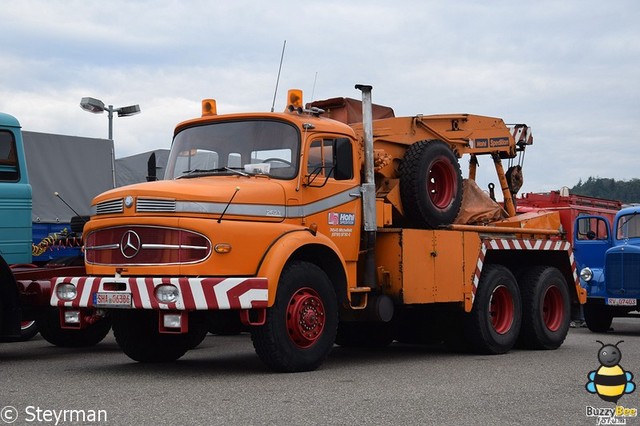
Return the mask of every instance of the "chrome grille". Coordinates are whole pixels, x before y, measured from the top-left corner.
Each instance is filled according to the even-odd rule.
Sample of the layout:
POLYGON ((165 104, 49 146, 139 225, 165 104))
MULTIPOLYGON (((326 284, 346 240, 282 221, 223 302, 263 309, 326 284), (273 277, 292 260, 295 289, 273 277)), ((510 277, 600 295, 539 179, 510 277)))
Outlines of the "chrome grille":
POLYGON ((136 205, 136 212, 176 212, 176 200, 160 199, 150 199, 138 198, 136 205))
POLYGON ((98 203, 96 207, 96 214, 100 215, 105 214, 115 214, 123 212, 123 199, 118 199, 114 200, 110 200, 98 203))

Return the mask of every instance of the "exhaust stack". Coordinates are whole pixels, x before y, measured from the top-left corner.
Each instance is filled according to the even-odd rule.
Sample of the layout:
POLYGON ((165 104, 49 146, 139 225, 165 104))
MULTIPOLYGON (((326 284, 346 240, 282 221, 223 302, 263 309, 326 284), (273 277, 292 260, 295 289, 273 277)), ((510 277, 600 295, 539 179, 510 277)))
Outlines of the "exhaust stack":
POLYGON ((373 149, 373 120, 371 91, 373 86, 367 85, 356 85, 355 88, 362 91, 362 98, 364 141, 364 155, 365 179, 361 188, 362 196, 364 220, 364 229, 366 240, 365 267, 364 274, 364 284, 372 288, 377 288, 376 277, 375 250, 376 232, 377 228, 376 223, 376 200, 374 170, 373 149))

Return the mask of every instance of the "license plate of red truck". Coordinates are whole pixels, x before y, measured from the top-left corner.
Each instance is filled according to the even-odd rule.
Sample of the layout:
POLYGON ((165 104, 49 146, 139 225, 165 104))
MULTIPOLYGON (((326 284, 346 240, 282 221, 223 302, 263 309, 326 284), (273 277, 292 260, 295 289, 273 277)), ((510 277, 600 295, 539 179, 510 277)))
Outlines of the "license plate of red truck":
POLYGON ((131 293, 94 293, 93 298, 94 306, 115 307, 131 307, 131 293))

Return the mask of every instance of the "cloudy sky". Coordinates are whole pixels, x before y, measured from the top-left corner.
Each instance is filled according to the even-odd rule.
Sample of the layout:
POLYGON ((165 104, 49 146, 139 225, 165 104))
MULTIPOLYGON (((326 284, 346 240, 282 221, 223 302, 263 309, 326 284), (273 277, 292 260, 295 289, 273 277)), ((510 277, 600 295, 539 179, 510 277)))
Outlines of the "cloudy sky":
MULTIPOLYGON (((625 179, 639 178, 640 144, 637 139, 640 115, 640 3, 635 0, 492 1, 468 0, 338 0, 309 1, 129 0, 90 1, 80 0, 3 0, 2 5, 3 24, 0 28, 0 111, 17 116, 25 130, 102 138, 107 138, 108 116, 88 114, 79 108, 80 98, 90 95, 116 107, 139 103, 142 114, 114 119, 114 136, 117 158, 170 146, 174 124, 199 115, 201 98, 216 98, 219 113, 270 110, 284 39, 286 49, 275 109, 282 110, 287 88, 303 88, 306 101, 341 96, 359 98, 354 83, 373 84, 373 102, 393 107, 397 115, 463 112, 501 117, 508 123, 526 123, 533 127, 535 141, 526 154, 524 191, 545 191, 572 185, 591 176, 625 179)), ((494 179, 490 162, 484 159, 479 182, 482 187, 494 179)))

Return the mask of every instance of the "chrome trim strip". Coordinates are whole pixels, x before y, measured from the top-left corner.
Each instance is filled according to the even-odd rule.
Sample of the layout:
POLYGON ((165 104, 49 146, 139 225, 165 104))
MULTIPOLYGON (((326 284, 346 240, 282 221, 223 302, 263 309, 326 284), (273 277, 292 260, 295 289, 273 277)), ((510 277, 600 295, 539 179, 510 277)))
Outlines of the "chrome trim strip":
POLYGON ((203 250, 207 250, 208 248, 204 246, 198 246, 180 245, 158 244, 143 244, 142 243, 141 248, 148 249, 190 249, 203 250))
MULTIPOLYGON (((304 205, 295 206, 253 204, 230 204, 225 215, 253 216, 258 217, 285 218, 299 218, 318 213, 349 202, 355 198, 359 198, 362 194, 353 192, 355 186, 339 193, 324 199, 304 205)), ((178 201, 176 204, 176 212, 189 213, 197 213, 222 214, 228 203, 197 202, 191 201, 178 201)))
POLYGON ((117 243, 115 244, 109 244, 97 246, 91 246, 89 247, 85 246, 85 250, 110 250, 117 249, 121 246, 117 243))

